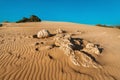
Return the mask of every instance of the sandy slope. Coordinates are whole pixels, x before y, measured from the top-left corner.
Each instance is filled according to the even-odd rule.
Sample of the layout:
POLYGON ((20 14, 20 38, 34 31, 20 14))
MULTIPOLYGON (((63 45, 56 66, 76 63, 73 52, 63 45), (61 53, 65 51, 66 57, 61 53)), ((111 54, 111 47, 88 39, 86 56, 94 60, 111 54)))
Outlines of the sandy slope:
POLYGON ((0 80, 120 80, 120 52, 120 30, 112 28, 95 27, 86 25, 83 25, 71 23, 51 22, 42 22, 40 23, 14 23, 4 24, 4 26, 0 28, 0 80), (95 57, 95 58, 99 63, 102 67, 103 68, 91 68, 93 67, 88 68, 74 65, 70 60, 64 53, 64 51, 56 47, 55 47, 51 49, 47 48, 54 43, 53 38, 55 36, 49 38, 41 39, 33 38, 33 35, 37 34, 38 30, 46 29, 50 31, 50 33, 55 34, 55 30, 57 29, 60 28, 67 31, 67 33, 73 33, 72 37, 77 38, 78 38, 93 42, 93 43, 98 44, 104 49, 100 55, 95 57), (81 32, 76 32, 79 30, 81 32))

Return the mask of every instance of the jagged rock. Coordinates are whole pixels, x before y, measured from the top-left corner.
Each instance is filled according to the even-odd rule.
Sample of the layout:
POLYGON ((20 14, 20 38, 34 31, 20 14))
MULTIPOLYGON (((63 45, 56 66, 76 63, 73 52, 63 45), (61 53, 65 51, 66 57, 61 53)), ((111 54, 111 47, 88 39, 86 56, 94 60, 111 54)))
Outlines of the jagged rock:
POLYGON ((57 32, 55 33, 60 34, 65 32, 65 31, 61 29, 59 29, 55 31, 57 32))
POLYGON ((55 44, 56 46, 60 46, 61 49, 65 50, 65 54, 67 55, 71 55, 70 54, 72 50, 73 45, 70 41, 69 39, 72 38, 70 36, 66 35, 59 34, 61 35, 57 35, 54 40, 55 40, 55 44))
POLYGON ((64 46, 60 46, 60 50, 61 48, 64 52, 65 50, 65 54, 68 56, 70 56, 71 55, 73 51, 70 45, 62 45, 64 46))
POLYGON ((82 43, 85 48, 87 44, 90 43, 90 42, 86 40, 82 40, 82 43))
POLYGON ((86 46, 86 48, 90 49, 95 47, 96 46, 92 43, 88 43, 86 46))
POLYGON ((94 44, 93 43, 88 43, 86 46, 86 50, 87 48, 88 52, 94 53, 98 55, 100 54, 99 48, 94 44))
POLYGON ((70 48, 74 46, 73 45, 70 41, 71 40, 71 36, 68 34, 60 34, 56 35, 57 36, 53 39, 55 40, 55 45, 68 48, 69 46, 70 48))
POLYGON ((47 30, 42 30, 38 32, 37 35, 38 38, 43 38, 50 37, 50 32, 47 30))
POLYGON ((64 38, 70 40, 71 40, 71 35, 69 34, 65 34, 64 38))
POLYGON ((95 47, 91 49, 91 53, 92 52, 98 55, 100 54, 100 50, 96 47, 95 47))

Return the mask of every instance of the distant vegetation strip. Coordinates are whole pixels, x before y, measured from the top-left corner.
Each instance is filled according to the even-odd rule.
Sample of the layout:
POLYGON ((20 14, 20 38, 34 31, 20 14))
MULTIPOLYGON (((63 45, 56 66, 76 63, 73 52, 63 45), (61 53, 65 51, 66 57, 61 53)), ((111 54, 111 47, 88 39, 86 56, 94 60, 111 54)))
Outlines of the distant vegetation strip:
POLYGON ((115 26, 111 26, 99 24, 95 25, 97 26, 109 28, 116 28, 120 29, 120 25, 115 26))

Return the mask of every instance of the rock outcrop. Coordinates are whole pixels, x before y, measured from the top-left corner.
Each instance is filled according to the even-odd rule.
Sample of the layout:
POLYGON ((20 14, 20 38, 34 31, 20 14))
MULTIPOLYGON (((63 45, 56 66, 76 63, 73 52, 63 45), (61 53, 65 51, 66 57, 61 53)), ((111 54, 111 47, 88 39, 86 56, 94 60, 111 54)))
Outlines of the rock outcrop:
MULTIPOLYGON (((97 63, 95 60, 96 59, 92 59, 94 58, 88 55, 90 54, 86 55, 88 54, 82 52, 82 51, 75 50, 73 49, 75 46, 75 45, 72 40, 75 40, 73 39, 72 38, 69 34, 57 34, 54 39, 55 41, 55 45, 60 47, 60 50, 61 48, 64 52, 66 56, 67 55, 70 59, 74 65, 86 67, 92 67, 97 68, 101 66, 98 64, 97 63)), ((85 47, 88 48, 94 48, 94 46, 91 42, 91 44, 89 44, 85 47)))
MULTIPOLYGON (((54 46, 59 47, 59 49, 63 50, 65 55, 68 56, 68 57, 74 65, 78 66, 87 67, 101 68, 100 63, 99 65, 94 56, 96 55, 100 55, 100 52, 98 46, 93 43, 90 42, 86 40, 77 38, 71 38, 73 37, 69 34, 68 33, 64 33, 59 29, 55 36, 53 38, 55 39, 53 39, 54 41, 53 42, 54 46)), ((38 32, 37 37, 40 38, 45 38, 50 37, 50 32, 47 30, 42 30, 38 32)), ((42 48, 44 49, 51 49, 54 47, 52 46, 48 46, 46 47, 42 48)))

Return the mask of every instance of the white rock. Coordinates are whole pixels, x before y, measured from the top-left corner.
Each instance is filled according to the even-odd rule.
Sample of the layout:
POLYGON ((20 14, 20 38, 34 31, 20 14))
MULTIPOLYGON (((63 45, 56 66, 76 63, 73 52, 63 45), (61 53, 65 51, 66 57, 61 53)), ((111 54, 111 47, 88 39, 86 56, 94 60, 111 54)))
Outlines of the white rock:
POLYGON ((86 48, 90 49, 94 47, 95 45, 92 43, 87 43, 86 48))
POLYGON ((88 43, 86 46, 87 49, 89 49, 89 51, 98 55, 100 54, 100 52, 97 46, 92 43, 88 43))
POLYGON ((60 34, 65 32, 61 29, 59 29, 55 31, 57 32, 55 33, 60 34))
POLYGON ((42 30, 38 32, 37 35, 38 38, 45 38, 50 36, 50 32, 47 30, 42 30))
POLYGON ((100 54, 100 52, 98 48, 96 47, 92 49, 92 52, 98 55, 100 54))

